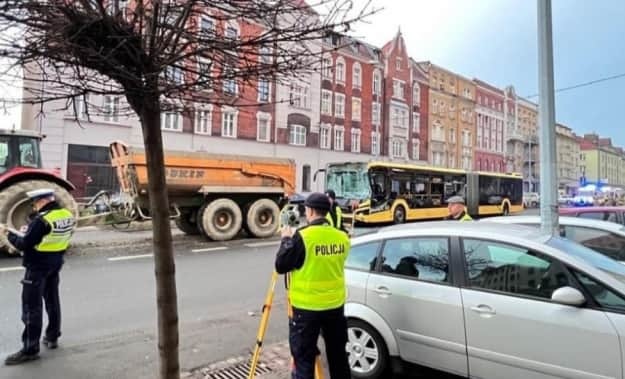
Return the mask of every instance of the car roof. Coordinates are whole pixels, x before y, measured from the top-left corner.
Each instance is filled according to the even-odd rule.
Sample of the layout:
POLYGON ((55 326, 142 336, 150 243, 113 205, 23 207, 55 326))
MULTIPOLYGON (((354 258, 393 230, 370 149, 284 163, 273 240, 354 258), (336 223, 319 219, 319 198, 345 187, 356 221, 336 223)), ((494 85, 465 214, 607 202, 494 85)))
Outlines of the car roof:
MULTIPOLYGON (((501 240, 502 230, 502 224, 485 225, 484 223, 472 222, 444 221, 431 221, 427 222, 411 223, 396 225, 380 228, 377 232, 367 233, 357 236, 352 239, 352 243, 358 243, 369 242, 381 239, 422 236, 453 236, 483 238, 490 239, 501 240)), ((506 235, 519 240, 527 239, 543 243, 547 241, 550 237, 533 227, 515 224, 509 224, 504 227, 506 235)))
MULTIPOLYGON (((590 227, 625 235, 625 227, 618 223, 606 221, 574 217, 558 216, 559 224, 564 225, 586 227, 590 227)), ((540 224, 541 220, 540 216, 530 215, 523 215, 519 216, 504 216, 485 218, 478 222, 484 224, 488 222, 502 224, 540 224)))
POLYGON ((560 208, 559 211, 562 214, 580 213, 601 212, 610 211, 625 212, 625 206, 594 206, 592 207, 580 207, 564 208, 560 208))

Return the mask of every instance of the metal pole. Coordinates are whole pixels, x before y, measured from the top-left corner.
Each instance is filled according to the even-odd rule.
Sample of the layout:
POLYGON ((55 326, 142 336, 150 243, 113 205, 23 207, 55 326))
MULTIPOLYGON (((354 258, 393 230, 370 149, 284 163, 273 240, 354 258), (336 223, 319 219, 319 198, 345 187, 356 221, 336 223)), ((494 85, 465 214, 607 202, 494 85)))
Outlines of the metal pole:
POLYGON ((553 61, 552 24, 552 13, 551 0, 537 0, 538 8, 539 83, 539 97, 540 131, 541 140, 539 144, 541 165, 540 170, 540 186, 541 200, 540 204, 541 224, 541 231, 554 235, 559 235, 558 218, 558 211, 556 177, 557 171, 555 129, 555 109, 553 61))

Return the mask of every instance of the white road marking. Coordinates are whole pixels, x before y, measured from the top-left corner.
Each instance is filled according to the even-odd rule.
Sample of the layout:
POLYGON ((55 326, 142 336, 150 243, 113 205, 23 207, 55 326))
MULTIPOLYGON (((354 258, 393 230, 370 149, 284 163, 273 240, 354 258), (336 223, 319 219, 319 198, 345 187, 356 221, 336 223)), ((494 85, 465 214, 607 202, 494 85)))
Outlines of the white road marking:
POLYGON ((269 241, 267 242, 248 243, 243 246, 250 247, 259 247, 276 246, 280 244, 280 241, 269 241))
POLYGON ((119 261, 136 259, 147 258, 153 257, 153 254, 144 254, 142 255, 135 255, 125 256, 113 257, 107 259, 110 261, 119 261))
POLYGON ((24 270, 24 267, 20 266, 15 266, 17 267, 10 267, 0 268, 0 272, 4 272, 19 271, 24 270))
POLYGON ((220 246, 218 247, 205 248, 199 249, 195 249, 191 250, 191 252, 196 253, 205 252, 209 252, 214 251, 225 250, 229 248, 225 246, 220 246))

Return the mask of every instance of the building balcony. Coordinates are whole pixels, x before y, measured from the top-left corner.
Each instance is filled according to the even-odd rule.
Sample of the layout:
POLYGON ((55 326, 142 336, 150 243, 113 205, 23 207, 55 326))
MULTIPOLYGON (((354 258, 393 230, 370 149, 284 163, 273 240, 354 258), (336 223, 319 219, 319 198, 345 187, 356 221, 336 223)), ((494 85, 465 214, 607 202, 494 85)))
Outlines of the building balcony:
POLYGON ((511 142, 514 141, 525 142, 525 138, 526 139, 519 131, 509 130, 506 136, 507 141, 511 142))

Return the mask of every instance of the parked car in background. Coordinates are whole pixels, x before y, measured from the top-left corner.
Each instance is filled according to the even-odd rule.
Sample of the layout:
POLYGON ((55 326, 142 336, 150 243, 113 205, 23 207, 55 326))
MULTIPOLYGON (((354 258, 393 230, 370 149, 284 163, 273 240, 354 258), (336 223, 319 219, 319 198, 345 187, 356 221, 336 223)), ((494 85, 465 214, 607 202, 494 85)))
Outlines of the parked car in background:
MULTIPOLYGON (((625 262, 625 226, 616 223, 597 220, 573 217, 559 217, 560 235, 616 260, 625 262)), ((497 217, 486 219, 483 222, 492 222, 510 224, 516 224, 539 227, 541 222, 540 216, 514 216, 512 217, 497 217)))
POLYGON ((574 197, 566 194, 561 194, 560 196, 559 194, 558 202, 560 206, 570 206, 574 204, 574 197))
POLYGON ((585 207, 581 208, 580 207, 559 209, 559 214, 565 216, 578 217, 582 218, 606 221, 614 222, 625 226, 625 206, 619 206, 617 207, 585 207))
POLYGON ((433 222, 390 226, 377 232, 353 238, 351 251, 346 263, 348 298, 345 309, 348 320, 348 353, 353 377, 373 379, 392 377, 387 372, 390 366, 400 368, 403 361, 467 377, 494 379, 503 378, 623 378, 624 353, 620 342, 625 336, 625 266, 570 240, 543 234, 537 228, 485 222, 433 222))
POLYGON ((540 204, 540 196, 538 193, 534 192, 523 193, 523 203, 526 208, 535 208, 539 206, 540 204))

